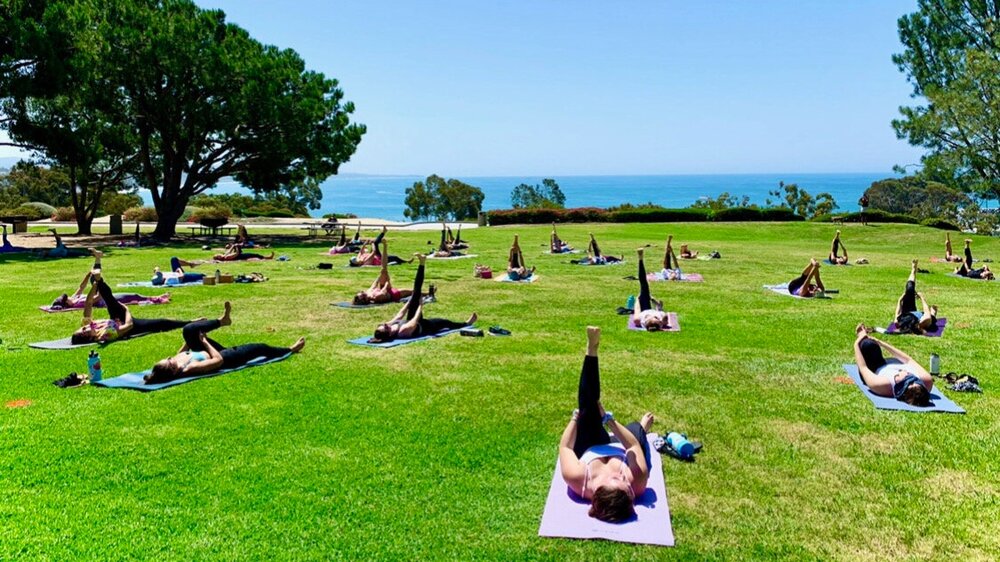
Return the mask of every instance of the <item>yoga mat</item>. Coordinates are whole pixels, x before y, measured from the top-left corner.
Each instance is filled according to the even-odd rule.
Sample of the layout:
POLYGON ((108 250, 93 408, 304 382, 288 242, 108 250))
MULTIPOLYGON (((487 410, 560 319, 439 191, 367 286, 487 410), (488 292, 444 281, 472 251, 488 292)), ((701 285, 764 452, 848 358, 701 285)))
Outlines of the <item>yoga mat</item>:
MULTIPOLYGON (((934 331, 929 331, 922 335, 928 337, 941 337, 946 326, 947 322, 947 318, 942 317, 937 319, 937 329, 934 331)), ((897 334, 898 333, 896 322, 892 322, 886 329, 886 334, 897 334)))
POLYGON ((457 329, 443 331, 436 334, 423 336, 416 338, 398 339, 387 342, 375 343, 370 343, 368 340, 373 336, 364 336, 346 341, 351 344, 366 346, 370 347, 387 348, 408 344, 416 342, 445 336, 459 332, 462 328, 455 328, 457 329))
POLYGON ((584 266, 608 266, 621 265, 625 263, 625 259, 617 262, 607 262, 599 264, 594 264, 587 261, 573 261, 570 263, 584 266))
POLYGON ((581 251, 574 249, 570 250, 561 252, 553 252, 550 250, 549 252, 545 252, 544 255, 556 255, 577 254, 581 251))
POLYGON ((186 283, 170 284, 165 283, 160 285, 155 285, 150 281, 139 281, 123 283, 119 283, 117 287, 134 287, 157 288, 163 289, 199 285, 203 285, 202 280, 195 281, 186 283))
POLYGON ((83 347, 87 347, 95 345, 109 345, 117 341, 123 341, 149 335, 153 332, 147 332, 134 335, 127 335, 111 342, 107 342, 103 344, 96 342, 92 342, 81 344, 75 344, 71 343, 71 337, 68 337, 56 340, 32 343, 27 344, 30 348, 46 350, 58 350, 73 349, 83 347))
POLYGON ((948 276, 975 281, 988 281, 987 279, 977 278, 972 278, 954 273, 949 273, 948 276))
MULTIPOLYGON (((662 332, 679 332, 680 328, 677 313, 673 312, 667 312, 667 319, 669 324, 669 328, 658 330, 662 332)), ((648 331, 644 328, 634 325, 634 315, 629 315, 627 326, 628 330, 645 332, 648 331)))
POLYGON ((142 372, 126 374, 92 383, 96 386, 111 388, 122 388, 148 392, 182 384, 199 379, 212 377, 244 369, 281 361, 294 354, 290 352, 283 356, 269 360, 262 357, 257 357, 246 364, 235 368, 221 370, 216 372, 192 376, 155 384, 145 384, 143 377, 152 371, 148 370, 142 372))
MULTIPOLYGON (((408 303, 411 297, 405 297, 397 302, 390 302, 378 304, 356 305, 350 302, 341 302, 329 303, 333 306, 344 308, 354 309, 375 308, 387 305, 396 304, 408 303)), ((426 304, 436 302, 436 299, 430 298, 425 296, 422 301, 422 304, 426 304)))
POLYGON ((532 274, 529 278, 516 281, 511 280, 505 272, 502 276, 495 277, 496 282, 522 283, 533 283, 539 278, 539 274, 532 274))
POLYGON ((469 258, 473 258, 478 257, 478 254, 466 254, 458 256, 442 257, 437 257, 432 255, 428 255, 426 259, 445 260, 455 260, 469 258))
MULTIPOLYGON (((49 305, 37 307, 41 310, 48 313, 59 313, 63 312, 76 311, 78 312, 83 310, 84 306, 54 309, 49 305)), ((141 306, 163 304, 169 303, 169 301, 165 302, 161 302, 150 300, 143 300, 139 301, 135 301, 127 303, 123 303, 127 306, 131 306, 136 305, 141 306)), ((97 307, 96 306, 93 308, 107 308, 104 306, 97 307)))
POLYGON ((794 297, 792 298, 809 300, 816 299, 829 299, 832 298, 828 296, 818 297, 820 296, 808 297, 804 297, 791 294, 788 290, 788 283, 784 283, 779 285, 763 285, 764 288, 780 295, 794 297))
POLYGON ((680 279, 668 279, 663 276, 662 272, 653 273, 647 274, 647 280, 651 282, 677 281, 680 282, 703 282, 704 280, 702 274, 692 273, 682 273, 680 279))
POLYGON ((662 466, 662 456, 651 446, 657 435, 651 433, 646 436, 650 444, 651 456, 649 477, 646 490, 635 502, 636 519, 621 523, 607 523, 587 515, 591 503, 582 499, 569 489, 561 474, 561 468, 558 459, 547 497, 538 534, 543 537, 557 537, 583 539, 602 539, 619 542, 665 546, 674 546, 674 538, 662 466))
POLYGON ((857 366, 852 364, 848 364, 842 366, 864 396, 868 398, 877 409, 894 410, 900 410, 923 413, 930 412, 965 413, 964 409, 945 396, 936 384, 930 392, 932 407, 920 408, 892 398, 880 396, 872 393, 863 381, 857 366))
POLYGON ((850 262, 842 264, 840 264, 833 262, 827 258, 823 260, 823 263, 830 265, 839 266, 848 266, 852 265, 850 262))

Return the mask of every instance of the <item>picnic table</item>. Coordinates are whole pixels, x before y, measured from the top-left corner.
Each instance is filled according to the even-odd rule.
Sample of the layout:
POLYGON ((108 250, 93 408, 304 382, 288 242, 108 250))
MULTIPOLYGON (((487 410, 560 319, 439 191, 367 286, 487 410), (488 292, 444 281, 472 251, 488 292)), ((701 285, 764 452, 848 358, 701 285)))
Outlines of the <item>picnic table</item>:
POLYGON ((189 227, 191 237, 207 235, 218 236, 221 231, 224 236, 230 236, 237 227, 233 226, 224 226, 226 225, 216 226, 195 225, 189 227))
POLYGON ((14 234, 27 233, 27 227, 28 217, 23 215, 10 215, 8 216, 0 216, 0 222, 10 224, 12 225, 12 233, 14 234))
POLYGON ((320 229, 328 236, 341 229, 341 224, 335 221, 328 221, 321 224, 319 223, 309 224, 301 228, 308 231, 309 236, 317 236, 320 229))

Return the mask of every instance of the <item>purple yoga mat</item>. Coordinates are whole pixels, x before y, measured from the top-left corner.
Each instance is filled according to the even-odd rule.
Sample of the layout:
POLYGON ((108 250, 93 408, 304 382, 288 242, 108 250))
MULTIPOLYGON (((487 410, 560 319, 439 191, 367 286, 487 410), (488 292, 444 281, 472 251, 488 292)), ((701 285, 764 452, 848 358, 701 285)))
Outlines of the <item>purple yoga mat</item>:
POLYGON ((586 539, 603 539, 620 542, 673 546, 674 540, 660 454, 651 447, 656 434, 646 434, 651 448, 651 467, 646 491, 638 497, 635 506, 637 517, 627 522, 615 524, 603 522, 589 516, 590 502, 582 499, 569 489, 562 476, 558 459, 546 503, 538 536, 586 539))
MULTIPOLYGON (((946 326, 947 322, 947 318, 942 317, 937 319, 937 329, 934 331, 929 331, 922 335, 928 337, 941 337, 946 326)), ((886 333, 889 334, 897 334, 898 333, 896 321, 887 326, 886 333)))
MULTIPOLYGON (((680 328, 677 313, 668 311, 667 316, 669 327, 659 331, 666 332, 679 332, 680 328)), ((633 321, 634 316, 630 315, 628 318, 628 322, 627 326, 629 330, 646 332, 644 328, 636 326, 633 321)))
POLYGON ((704 280, 702 274, 692 273, 682 273, 681 279, 675 279, 669 280, 662 276, 662 272, 647 274, 647 280, 651 282, 676 281, 681 282, 703 282, 704 280))

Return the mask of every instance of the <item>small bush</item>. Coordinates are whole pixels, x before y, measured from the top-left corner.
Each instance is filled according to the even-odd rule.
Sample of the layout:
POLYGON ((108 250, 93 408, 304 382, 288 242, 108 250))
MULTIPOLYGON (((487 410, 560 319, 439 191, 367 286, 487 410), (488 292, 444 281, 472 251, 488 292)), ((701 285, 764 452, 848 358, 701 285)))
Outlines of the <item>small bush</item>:
POLYGON ((607 213, 602 208, 589 208, 553 209, 542 208, 538 209, 517 209, 489 211, 489 220, 491 225, 521 224, 543 224, 555 222, 606 222, 607 213))
POLYGON ((30 221, 38 220, 50 216, 45 214, 38 208, 26 203, 15 208, 11 208, 0 210, 0 215, 7 216, 25 216, 30 221))
POLYGON ((192 212, 189 221, 194 222, 199 222, 205 219, 215 220, 224 219, 228 219, 232 217, 232 211, 228 206, 220 205, 213 206, 198 207, 196 211, 192 212))
POLYGON ((200 211, 200 208, 195 206, 186 206, 182 214, 179 219, 179 221, 184 222, 193 222, 190 217, 198 211, 200 211))
POLYGON ((662 222, 703 222, 709 220, 711 212, 708 208, 669 209, 661 207, 646 207, 631 209, 621 209, 608 213, 609 222, 629 223, 662 222))
POLYGON ((123 214, 124 220, 128 222, 156 222, 158 218, 155 208, 154 207, 133 207, 126 210, 123 214))
POLYGON ((76 220, 75 210, 71 207, 57 207, 50 216, 53 221, 64 222, 71 222, 76 220))
POLYGON ((712 216, 712 221, 723 222, 765 221, 764 215, 761 209, 753 207, 735 207, 733 208, 721 209, 714 212, 712 216))
POLYGON ((291 210, 285 209, 277 209, 275 210, 267 211, 260 216, 271 218, 294 218, 295 214, 291 210))
POLYGON ((353 219, 357 218, 357 215, 352 213, 327 213, 322 216, 322 218, 327 219, 353 219))
POLYGON ((761 209, 762 220, 767 221, 783 221, 787 222, 804 221, 805 218, 795 213, 792 209, 785 207, 771 207, 761 209))
POLYGON ((938 218, 928 218, 920 222, 921 225, 933 228, 952 231, 961 231, 959 226, 947 220, 938 218))
POLYGON ((37 208, 42 214, 42 217, 50 217, 57 210, 53 206, 43 202, 29 202, 21 205, 23 208, 24 206, 37 208))
MULTIPOLYGON (((891 213, 883 211, 870 209, 864 212, 866 222, 887 223, 919 224, 919 220, 913 216, 902 214, 891 213)), ((861 213, 856 212, 841 215, 843 222, 861 222, 861 213)))

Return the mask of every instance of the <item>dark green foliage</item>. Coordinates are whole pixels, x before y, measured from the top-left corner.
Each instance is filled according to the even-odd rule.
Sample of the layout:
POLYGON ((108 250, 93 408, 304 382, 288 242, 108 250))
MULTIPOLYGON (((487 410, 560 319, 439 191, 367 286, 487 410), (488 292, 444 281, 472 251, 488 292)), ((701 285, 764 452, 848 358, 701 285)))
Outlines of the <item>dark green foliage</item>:
POLYGON ((741 207, 713 211, 705 207, 698 208, 670 209, 647 205, 638 207, 626 206, 615 207, 613 211, 597 208, 548 209, 518 209, 489 211, 490 225, 520 224, 545 224, 553 222, 567 223, 574 222, 609 222, 613 223, 739 221, 800 221, 804 219, 785 208, 774 208, 762 209, 754 207, 741 207))
POLYGON ((959 210, 973 202, 964 194, 941 183, 914 176, 901 178, 890 178, 874 182, 865 192, 869 198, 869 209, 910 215, 919 219, 934 218, 938 217, 950 220, 958 219, 959 210))
POLYGON ((123 214, 123 219, 128 222, 155 222, 157 219, 157 214, 155 208, 147 206, 128 208, 123 214))
POLYGON ((921 160, 924 167, 920 175, 992 198, 1000 196, 1000 109, 996 102, 1000 87, 1000 36, 996 32, 1000 19, 1000 10, 995 0, 919 0, 917 11, 899 19, 898 25, 903 51, 892 58, 913 86, 913 95, 926 104, 900 108, 901 118, 891 122, 898 136, 929 151, 921 160))
POLYGON ((748 196, 744 196, 741 198, 731 195, 727 192, 723 192, 718 197, 714 199, 706 197, 700 199, 691 205, 691 208, 700 209, 708 209, 714 211, 737 207, 753 207, 748 196))
POLYGON ((464 183, 456 179, 445 179, 436 175, 431 175, 424 181, 415 182, 406 192, 404 216, 413 220, 429 219, 446 220, 464 220, 478 217, 485 196, 481 189, 464 183))
POLYGON ((545 178, 540 185, 520 184, 513 189, 511 196, 512 205, 515 209, 524 208, 553 208, 560 209, 565 207, 565 196, 554 179, 545 178))
POLYGON ((928 218, 920 221, 920 225, 944 230, 955 231, 961 231, 960 227, 954 223, 943 219, 933 218, 928 218))
POLYGON ((658 208, 639 208, 632 210, 623 209, 607 212, 608 222, 628 223, 633 222, 701 222, 710 220, 712 212, 706 208, 668 209, 660 207, 658 208))
POLYGON ((27 220, 32 221, 46 218, 50 218, 43 211, 36 206, 32 206, 27 204, 23 204, 13 208, 9 208, 0 210, 0 216, 23 216, 27 217, 27 220))
POLYGON ((9 207, 12 200, 43 202, 54 207, 71 205, 69 190, 69 178, 64 170, 42 166, 35 163, 21 160, 17 163, 7 172, 0 176, 0 204, 9 207))
POLYGON ((322 216, 322 218, 329 219, 350 219, 357 218, 357 215, 350 213, 327 213, 322 216))
MULTIPOLYGON (((811 218, 817 215, 828 214, 838 207, 831 194, 824 192, 814 197, 795 183, 787 184, 781 181, 777 190, 770 191, 768 195, 779 198, 777 203, 790 209, 796 214, 804 218, 811 218)), ((767 205, 771 207, 774 203, 771 200, 767 198, 767 205)))
POLYGON ((127 209, 142 205, 142 198, 133 193, 125 193, 114 191, 106 191, 103 196, 98 213, 109 215, 122 215, 127 209))
MULTIPOLYGON (((864 217, 867 222, 880 223, 892 223, 917 224, 921 221, 910 215, 891 213, 879 210, 869 210, 864 212, 864 217)), ((858 223, 862 222, 860 212, 853 212, 849 213, 835 215, 829 214, 816 216, 812 220, 815 222, 832 222, 835 218, 842 222, 858 223)))

